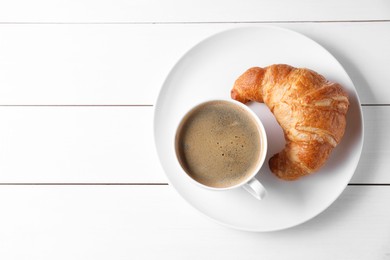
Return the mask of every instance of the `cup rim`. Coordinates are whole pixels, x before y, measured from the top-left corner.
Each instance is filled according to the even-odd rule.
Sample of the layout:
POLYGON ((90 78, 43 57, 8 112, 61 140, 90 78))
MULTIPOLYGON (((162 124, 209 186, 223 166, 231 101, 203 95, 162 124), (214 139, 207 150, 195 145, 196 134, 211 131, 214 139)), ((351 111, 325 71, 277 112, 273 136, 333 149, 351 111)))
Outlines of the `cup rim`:
POLYGON ((233 99, 225 99, 220 98, 216 99, 209 99, 199 102, 194 105, 182 115, 176 128, 174 142, 174 146, 176 158, 181 170, 191 181, 197 185, 206 189, 220 191, 225 190, 229 190, 237 188, 243 186, 256 176, 259 172, 264 164, 267 155, 268 147, 268 140, 266 132, 263 124, 260 119, 252 109, 245 104, 242 103, 233 99), (226 187, 211 187, 199 182, 190 176, 181 164, 179 156, 178 157, 177 146, 178 134, 184 120, 190 113, 200 106, 212 102, 229 102, 233 104, 237 105, 245 110, 251 117, 256 122, 258 129, 260 133, 260 137, 261 143, 263 147, 260 158, 255 169, 246 179, 239 183, 232 186, 226 187))

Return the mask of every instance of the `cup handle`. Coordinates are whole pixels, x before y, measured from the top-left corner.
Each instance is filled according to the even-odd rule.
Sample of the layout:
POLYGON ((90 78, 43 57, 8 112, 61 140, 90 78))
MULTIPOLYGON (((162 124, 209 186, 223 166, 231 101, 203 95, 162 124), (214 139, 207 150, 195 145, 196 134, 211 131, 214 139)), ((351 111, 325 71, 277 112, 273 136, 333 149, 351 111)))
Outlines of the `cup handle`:
POLYGON ((243 188, 246 190, 257 199, 260 200, 262 200, 266 195, 266 191, 262 184, 255 178, 250 179, 247 183, 243 185, 243 188))

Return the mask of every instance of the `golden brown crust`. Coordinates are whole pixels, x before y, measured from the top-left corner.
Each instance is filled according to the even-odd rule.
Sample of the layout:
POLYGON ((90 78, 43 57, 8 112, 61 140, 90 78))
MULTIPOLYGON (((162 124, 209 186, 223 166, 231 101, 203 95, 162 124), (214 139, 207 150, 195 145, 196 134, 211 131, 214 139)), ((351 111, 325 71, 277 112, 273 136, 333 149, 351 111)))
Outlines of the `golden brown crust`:
POLYGON ((231 97, 234 99, 243 103, 247 103, 248 101, 252 101, 263 102, 262 94, 258 92, 262 89, 260 85, 263 79, 264 74, 264 70, 261 68, 255 67, 247 70, 244 77, 242 76, 237 79, 235 83, 235 87, 231 90, 231 97))
POLYGON ((333 148, 340 142, 346 127, 346 115, 349 103, 347 94, 339 84, 327 81, 323 76, 311 70, 303 68, 296 68, 283 64, 278 64, 263 68, 255 67, 249 69, 237 79, 231 92, 231 98, 244 103, 251 101, 264 102, 274 114, 276 119, 283 129, 286 141, 285 149, 270 159, 270 169, 279 177, 286 180, 293 180, 316 171, 325 163, 333 148))

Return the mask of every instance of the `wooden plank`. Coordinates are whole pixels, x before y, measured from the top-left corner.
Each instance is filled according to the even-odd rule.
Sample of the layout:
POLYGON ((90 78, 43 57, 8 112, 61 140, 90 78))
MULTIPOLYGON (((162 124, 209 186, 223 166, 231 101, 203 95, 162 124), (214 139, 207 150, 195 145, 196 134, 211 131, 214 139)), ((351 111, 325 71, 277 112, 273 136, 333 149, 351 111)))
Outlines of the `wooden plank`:
POLYGON ((154 147, 152 132, 152 107, 0 107, 1 124, 0 131, 1 144, 0 151, 0 182, 87 182, 91 183, 100 182, 166 182, 166 178, 162 173, 154 147))
POLYGON ((286 0, 279 0, 275 1, 269 0, 262 1, 250 0, 237 1, 231 0, 216 0, 212 2, 206 0, 192 1, 167 0, 163 1, 158 0, 148 1, 127 1, 117 0, 109 1, 75 0, 67 1, 53 0, 55 1, 39 0, 33 2, 25 0, 15 0, 13 1, 1 1, 0 6, 0 22, 71 22, 147 22, 227 22, 268 21, 318 21, 341 20, 359 20, 390 19, 388 2, 379 0, 358 0, 353 2, 332 0, 324 1, 316 1, 298 0, 293 2, 286 0))
MULTIPOLYGON (((111 104, 153 104, 164 79, 177 60, 190 48, 202 39, 222 30, 243 26, 243 24, 176 24, 164 25, 116 24, 112 25, 98 24, 71 25, 67 24, 35 25, 17 24, 1 24, 0 32, 0 104, 111 104)), ((387 86, 390 76, 386 69, 390 67, 390 23, 323 23, 280 24, 280 26, 290 28, 311 37, 330 50, 342 64, 355 82, 363 103, 390 103, 390 90, 387 86)))
POLYGON ((381 107, 371 106, 367 107, 363 107, 365 133, 365 137, 362 155, 360 159, 359 164, 354 176, 351 181, 351 183, 372 183, 372 180, 376 180, 377 183, 390 183, 390 175, 389 177, 390 163, 389 159, 390 157, 390 142, 387 134, 390 132, 390 106, 381 107))
MULTIPOLYGON (((154 145, 152 126, 153 107, 0 107, 0 183, 118 183, 166 183, 167 180, 158 160, 154 145)), ((351 183, 390 183, 390 163, 388 159, 390 155, 390 139, 386 137, 390 131, 390 107, 386 106, 376 107, 363 107, 365 119, 365 144, 359 165, 351 183)))
POLYGON ((319 216, 308 222, 294 228, 272 233, 248 233, 228 229, 199 214, 173 191, 172 187, 166 186, 0 186, 0 193, 0 246, 0 259, 98 259, 207 259, 213 256, 223 259, 316 259, 386 259, 390 257, 389 227, 390 208, 385 206, 390 194, 390 187, 348 187, 338 200, 319 216))

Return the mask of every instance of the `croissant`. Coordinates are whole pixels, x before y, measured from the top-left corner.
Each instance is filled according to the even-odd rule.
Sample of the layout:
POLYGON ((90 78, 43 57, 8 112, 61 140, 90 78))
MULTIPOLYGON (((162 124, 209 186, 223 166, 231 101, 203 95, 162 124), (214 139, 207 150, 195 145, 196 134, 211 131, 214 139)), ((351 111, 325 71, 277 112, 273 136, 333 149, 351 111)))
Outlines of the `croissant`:
POLYGON ((270 170, 278 177, 285 180, 294 180, 317 171, 327 160, 331 152, 339 143, 344 133, 346 125, 346 114, 349 106, 348 95, 339 84, 330 82, 321 75, 311 70, 304 68, 296 68, 283 64, 276 64, 264 68, 256 67, 250 68, 236 80, 231 93, 232 98, 243 103, 251 101, 264 102, 274 115, 283 130, 286 141, 285 148, 277 154, 273 155, 269 161, 270 170))

